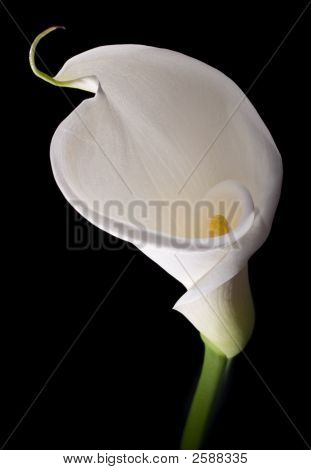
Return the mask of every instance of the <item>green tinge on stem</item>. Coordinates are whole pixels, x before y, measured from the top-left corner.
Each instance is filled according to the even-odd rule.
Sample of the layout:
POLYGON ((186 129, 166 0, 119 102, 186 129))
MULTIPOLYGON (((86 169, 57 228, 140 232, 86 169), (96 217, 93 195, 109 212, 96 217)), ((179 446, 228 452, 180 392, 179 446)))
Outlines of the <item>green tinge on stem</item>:
POLYGON ((36 37, 33 42, 31 46, 29 54, 29 58, 30 66, 34 74, 45 81, 53 85, 61 87, 67 87, 79 89, 91 92, 96 93, 98 86, 98 80, 94 77, 80 77, 76 79, 72 80, 64 81, 58 80, 44 72, 38 69, 35 62, 36 50, 37 46, 41 40, 43 38, 51 32, 57 29, 66 29, 62 26, 54 26, 45 30, 36 37))
POLYGON ((208 426, 212 417, 219 392, 221 388, 227 367, 228 359, 224 354, 219 351, 201 334, 205 347, 204 358, 201 373, 194 396, 187 419, 182 438, 181 449, 186 450, 197 450, 201 448, 206 432, 208 426))

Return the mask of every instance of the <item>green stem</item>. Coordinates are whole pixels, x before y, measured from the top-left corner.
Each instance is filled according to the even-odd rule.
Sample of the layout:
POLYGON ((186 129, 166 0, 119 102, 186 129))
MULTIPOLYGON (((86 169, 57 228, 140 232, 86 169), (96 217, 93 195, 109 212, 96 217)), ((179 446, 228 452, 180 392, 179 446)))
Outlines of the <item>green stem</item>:
POLYGON ((201 449, 207 428, 211 420, 215 406, 218 393, 219 392, 225 376, 226 367, 228 363, 228 358, 211 344, 208 339, 201 335, 205 348, 204 358, 201 373, 194 396, 187 419, 182 438, 181 449, 187 449, 196 450, 201 449))

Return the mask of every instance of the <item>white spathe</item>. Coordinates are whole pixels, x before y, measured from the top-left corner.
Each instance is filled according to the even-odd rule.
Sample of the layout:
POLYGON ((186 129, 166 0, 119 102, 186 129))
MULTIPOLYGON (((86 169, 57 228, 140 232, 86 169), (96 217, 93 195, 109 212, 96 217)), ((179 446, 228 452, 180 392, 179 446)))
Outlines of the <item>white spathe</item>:
POLYGON ((173 51, 139 45, 112 45, 93 49, 71 58, 54 78, 59 82, 73 83, 77 80, 91 84, 89 91, 97 90, 95 96, 82 102, 60 125, 56 131, 51 144, 51 160, 55 178, 66 199, 93 224, 139 246, 141 250, 186 286, 187 291, 174 308, 181 312, 228 357, 232 357, 244 347, 251 334, 254 316, 247 275, 247 261, 264 241, 269 233, 280 194, 282 175, 281 158, 272 137, 254 107, 234 82, 217 70, 197 60, 173 51), (112 216, 104 212, 94 201, 102 202, 117 199, 125 208, 133 200, 151 201, 155 200, 168 201, 184 200, 193 206, 197 200, 226 201, 228 211, 231 202, 238 200, 240 205, 238 220, 233 228, 235 244, 230 236, 217 237, 212 240, 200 230, 192 238, 182 231, 171 232, 169 220, 164 220, 161 231, 157 230, 154 217, 144 220, 144 229, 132 225, 125 214, 112 216), (146 235, 145 242, 141 244, 142 232, 146 235))

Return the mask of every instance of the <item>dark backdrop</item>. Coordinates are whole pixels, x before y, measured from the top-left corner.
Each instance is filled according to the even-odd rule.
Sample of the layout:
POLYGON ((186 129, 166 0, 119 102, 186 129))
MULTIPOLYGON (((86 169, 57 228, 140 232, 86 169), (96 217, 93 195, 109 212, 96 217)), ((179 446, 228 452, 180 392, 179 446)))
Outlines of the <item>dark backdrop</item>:
MULTIPOLYGON (((198 333, 182 316, 171 308, 184 291, 183 287, 150 260, 127 244, 114 251, 108 249, 71 251, 66 248, 67 219, 73 220, 73 210, 68 207, 53 179, 49 159, 50 140, 56 127, 73 109, 60 89, 51 86, 33 76, 28 65, 28 40, 50 25, 63 24, 68 32, 57 32, 44 40, 38 50, 54 74, 71 55, 99 45, 115 43, 141 43, 174 49, 200 59, 221 70, 246 91, 257 75, 262 73, 248 95, 273 135, 284 161, 284 183, 281 201, 270 238, 250 262, 250 277, 257 315, 255 332, 245 351, 256 368, 256 372, 242 354, 235 360, 230 385, 210 437, 209 447, 216 449, 305 448, 310 441, 310 385, 308 381, 310 358, 309 256, 310 182, 310 76, 308 65, 310 50, 310 11, 306 12, 277 50, 307 2, 246 2, 218 2, 191 2, 182 6, 153 3, 87 1, 79 6, 77 1, 29 2, 5 2, 14 20, 1 8, 1 150, 3 202, 2 232, 3 286, 1 317, 1 442, 8 448, 55 449, 154 449, 177 448, 188 401, 199 370, 203 352, 198 333), (55 372, 55 368, 133 255, 134 259, 93 319, 55 372), (16 430, 12 432, 36 396, 35 402, 16 430), (54 370, 53 375, 41 394, 37 395, 54 370)), ((88 94, 73 90, 65 91, 76 106, 88 94)), ((81 223, 88 236, 99 236, 98 230, 81 223)), ((100 239, 109 247, 116 246, 107 234, 100 239)))

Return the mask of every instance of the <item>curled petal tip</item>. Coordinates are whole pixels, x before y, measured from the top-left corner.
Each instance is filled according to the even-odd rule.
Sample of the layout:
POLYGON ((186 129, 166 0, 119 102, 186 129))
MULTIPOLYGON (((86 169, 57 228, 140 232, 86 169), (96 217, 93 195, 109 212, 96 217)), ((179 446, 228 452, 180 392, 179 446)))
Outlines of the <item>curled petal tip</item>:
POLYGON ((55 79, 37 68, 35 59, 37 46, 41 40, 43 38, 49 34, 51 32, 57 29, 64 29, 64 27, 62 26, 53 26, 48 28, 42 32, 38 35, 36 37, 31 45, 29 53, 29 58, 30 66, 34 74, 40 78, 52 84, 62 86, 61 82, 57 83, 55 79))
POLYGON ((97 81, 95 77, 77 77, 77 79, 64 81, 57 79, 42 71, 37 67, 35 59, 37 46, 41 40, 51 32, 58 29, 63 29, 63 30, 67 29, 63 26, 56 25, 48 28, 42 32, 38 35, 36 37, 31 45, 29 53, 29 60, 30 66, 34 74, 45 81, 56 86, 63 87, 67 87, 80 89, 94 93, 97 91, 98 85, 97 81))

